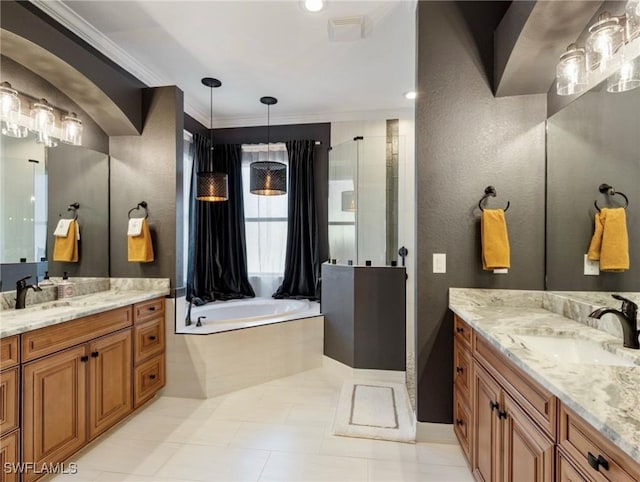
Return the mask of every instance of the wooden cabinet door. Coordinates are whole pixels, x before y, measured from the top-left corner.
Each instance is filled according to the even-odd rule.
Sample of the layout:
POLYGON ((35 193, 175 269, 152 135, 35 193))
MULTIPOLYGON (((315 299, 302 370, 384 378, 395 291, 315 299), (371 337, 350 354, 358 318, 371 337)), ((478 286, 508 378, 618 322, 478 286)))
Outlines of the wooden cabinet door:
MULTIPOLYGON (((23 384, 23 418, 22 437, 23 441, 22 460, 39 464, 62 462, 86 443, 86 371, 88 358, 85 345, 81 345, 24 365, 22 374, 23 384)), ((38 477, 34 472, 29 472, 22 477, 27 482, 38 477)))
POLYGON ((95 340, 89 344, 90 361, 89 368, 89 431, 89 439, 92 439, 116 423, 132 411, 132 343, 131 328, 95 340))
POLYGON ((473 453, 472 457, 473 473, 477 481, 490 482, 499 482, 502 476, 501 465, 501 434, 499 428, 499 420, 497 414, 501 407, 502 390, 494 379, 478 364, 474 362, 473 379, 473 404, 472 411, 474 415, 472 434, 473 440, 472 447, 473 453))
POLYGON ((532 421, 519 407, 508 394, 504 394, 503 403, 498 413, 502 425, 503 469, 503 482, 554 482, 554 444, 532 421))
POLYGON ((9 434, 3 434, 0 438, 0 482, 19 482, 19 474, 17 467, 19 460, 19 430, 16 430, 9 434))

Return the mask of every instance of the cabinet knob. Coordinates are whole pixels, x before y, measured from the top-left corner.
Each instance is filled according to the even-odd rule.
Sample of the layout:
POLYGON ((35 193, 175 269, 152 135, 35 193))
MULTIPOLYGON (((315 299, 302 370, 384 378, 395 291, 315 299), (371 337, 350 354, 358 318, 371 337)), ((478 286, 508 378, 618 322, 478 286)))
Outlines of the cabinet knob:
POLYGON ((597 458, 589 451, 587 458, 589 465, 597 471, 600 471, 600 467, 606 470, 609 470, 609 464, 607 460, 600 454, 597 458))
POLYGON ((494 402, 490 400, 489 406, 490 406, 491 411, 500 409, 499 408, 499 404, 498 402, 494 402))
POLYGON ((458 367, 460 366, 456 367, 456 372, 458 373, 462 373, 464 372, 464 368, 462 367, 458 367))
POLYGON ((81 362, 87 362, 89 359, 89 357, 85 355, 83 356, 81 356, 80 359, 81 362))
POLYGON ((461 419, 456 419, 455 421, 456 425, 460 426, 464 425, 464 421, 461 419))
POLYGON ((460 327, 456 327, 456 332, 458 333, 462 333, 464 332, 464 328, 460 327))
POLYGON ((149 338, 149 340, 154 341, 152 340, 156 340, 156 336, 154 335, 150 335, 149 338))
POLYGON ((91 353, 91 357, 93 358, 97 358, 99 356, 99 352, 95 351, 91 353))
POLYGON ((498 418, 501 419, 506 419, 507 417, 507 412, 502 410, 499 410, 498 413, 498 418))
POLYGON ((150 374, 149 377, 152 381, 153 380, 156 378, 156 375, 154 374, 150 374))

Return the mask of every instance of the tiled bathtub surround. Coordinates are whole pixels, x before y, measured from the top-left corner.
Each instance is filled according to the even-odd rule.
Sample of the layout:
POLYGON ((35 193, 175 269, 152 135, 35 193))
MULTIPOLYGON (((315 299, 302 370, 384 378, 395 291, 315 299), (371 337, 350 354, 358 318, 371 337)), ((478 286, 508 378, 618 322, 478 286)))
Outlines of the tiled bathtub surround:
MULTIPOLYGON (((476 331, 539 383, 557 396, 563 403, 589 422, 635 460, 640 461, 640 368, 640 351, 623 348, 621 338, 578 322, 542 307, 544 305, 582 318, 582 308, 559 299, 563 297, 568 299, 567 294, 545 293, 540 292, 540 304, 535 307, 536 292, 526 292, 496 290, 452 289, 450 291, 450 308, 473 327, 476 331), (605 344, 617 354, 635 362, 638 366, 629 367, 601 365, 596 367, 582 364, 558 363, 526 348, 516 335, 553 335, 588 339, 605 344), (517 300, 520 292, 522 296, 522 304, 517 300)), ((589 300, 604 302, 607 294, 596 293, 582 296, 589 300)), ((606 305, 595 303, 596 307, 606 305)), ((608 303, 611 307, 620 305, 608 303)))

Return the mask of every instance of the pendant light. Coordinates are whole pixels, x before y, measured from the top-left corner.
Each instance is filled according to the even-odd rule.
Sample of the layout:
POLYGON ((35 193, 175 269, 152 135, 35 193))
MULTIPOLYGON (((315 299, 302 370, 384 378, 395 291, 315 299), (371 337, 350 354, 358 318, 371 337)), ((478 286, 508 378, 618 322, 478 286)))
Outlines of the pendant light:
MULTIPOLYGON (((203 171, 197 173, 197 188, 196 199, 201 201, 216 202, 228 200, 228 177, 226 173, 212 171, 203 171)), ((210 88, 210 138, 209 161, 210 169, 213 169, 214 151, 213 126, 213 88, 217 88, 221 86, 221 82, 214 78, 206 77, 201 80, 202 84, 210 88)))
POLYGON ((287 184, 286 165, 279 162, 274 162, 269 160, 270 126, 270 106, 277 103, 277 98, 266 96, 260 99, 261 103, 267 105, 268 112, 267 135, 267 160, 254 162, 250 164, 250 192, 257 195, 269 196, 276 195, 284 195, 287 191, 287 184))

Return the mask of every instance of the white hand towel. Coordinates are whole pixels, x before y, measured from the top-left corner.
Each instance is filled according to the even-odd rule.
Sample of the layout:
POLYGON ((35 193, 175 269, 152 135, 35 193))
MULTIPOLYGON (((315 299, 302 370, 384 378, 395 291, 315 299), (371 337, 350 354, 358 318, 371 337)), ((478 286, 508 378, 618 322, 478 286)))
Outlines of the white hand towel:
POLYGON ((129 219, 127 236, 138 236, 140 235, 142 231, 142 227, 144 218, 133 218, 129 219))
POLYGON ((57 226, 53 234, 58 237, 67 237, 69 229, 70 224, 72 220, 70 219, 60 219, 58 222, 57 226))

